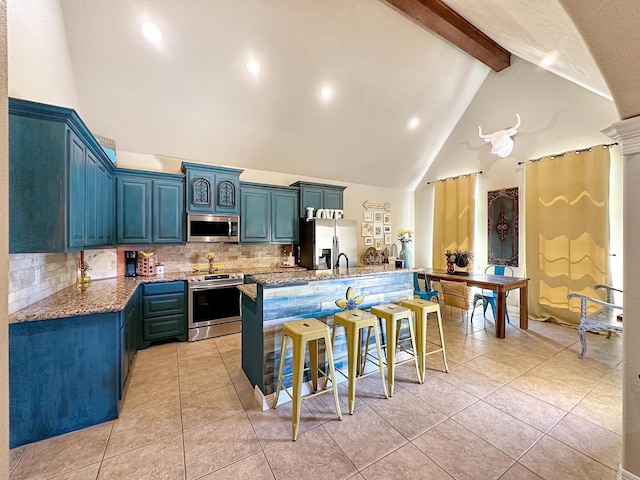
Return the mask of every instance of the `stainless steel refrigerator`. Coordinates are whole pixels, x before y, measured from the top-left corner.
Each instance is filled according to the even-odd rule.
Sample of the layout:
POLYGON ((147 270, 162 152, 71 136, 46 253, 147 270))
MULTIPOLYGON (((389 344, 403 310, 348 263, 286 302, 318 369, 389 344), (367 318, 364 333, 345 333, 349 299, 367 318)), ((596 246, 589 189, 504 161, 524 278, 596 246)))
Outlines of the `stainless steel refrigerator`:
MULTIPOLYGON (((357 236, 356 232, 357 224, 355 220, 340 219, 336 220, 330 219, 300 219, 300 258, 299 265, 309 269, 321 270, 334 268, 340 253, 344 253, 348 259, 349 267, 354 267, 358 265, 357 252, 357 236)), ((348 266, 343 255, 340 259, 340 268, 348 266)))

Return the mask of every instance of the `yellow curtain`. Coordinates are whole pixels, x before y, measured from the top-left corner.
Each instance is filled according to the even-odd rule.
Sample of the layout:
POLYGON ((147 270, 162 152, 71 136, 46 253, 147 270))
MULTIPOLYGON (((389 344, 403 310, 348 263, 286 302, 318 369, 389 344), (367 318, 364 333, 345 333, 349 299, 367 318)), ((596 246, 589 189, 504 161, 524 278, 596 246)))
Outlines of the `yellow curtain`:
POLYGON ((561 322, 577 324, 579 320, 579 301, 573 300, 569 303, 566 295, 570 293, 579 293, 598 298, 599 294, 592 288, 597 284, 610 284, 609 253, 609 217, 608 212, 610 155, 609 150, 600 145, 593 147, 589 151, 573 152, 527 164, 525 178, 526 214, 526 261, 527 275, 530 279, 529 288, 529 316, 538 319, 554 319, 561 322))
POLYGON ((444 268, 446 264, 444 255, 446 251, 456 248, 472 250, 475 214, 475 191, 477 174, 471 174, 436 182, 435 191, 433 241, 433 268, 444 268))

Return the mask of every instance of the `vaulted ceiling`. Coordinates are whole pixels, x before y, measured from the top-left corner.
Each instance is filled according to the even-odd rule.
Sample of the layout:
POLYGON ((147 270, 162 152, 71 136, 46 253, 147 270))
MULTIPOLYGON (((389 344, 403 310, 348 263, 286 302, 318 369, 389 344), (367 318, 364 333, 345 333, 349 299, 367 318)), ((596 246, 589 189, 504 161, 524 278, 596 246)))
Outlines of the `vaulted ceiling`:
MULTIPOLYGON (((297 0, 293 1, 157 0, 60 0, 82 116, 93 132, 116 140, 117 149, 216 164, 404 189, 416 187, 491 69, 380 0, 297 0), (156 23, 164 34, 160 44, 152 44, 142 36, 141 26, 148 19, 156 23), (248 58, 256 58, 262 66, 258 75, 251 75, 246 68, 248 58), (325 84, 332 88, 331 98, 323 101, 319 91, 325 84), (419 122, 413 129, 408 125, 414 116, 419 122)), ((447 4, 507 51, 537 65, 547 56, 552 63, 544 68, 607 98, 610 93, 579 33, 557 0, 531 2, 446 0, 447 4)), ((513 111, 505 114, 505 126, 513 121, 513 111)))

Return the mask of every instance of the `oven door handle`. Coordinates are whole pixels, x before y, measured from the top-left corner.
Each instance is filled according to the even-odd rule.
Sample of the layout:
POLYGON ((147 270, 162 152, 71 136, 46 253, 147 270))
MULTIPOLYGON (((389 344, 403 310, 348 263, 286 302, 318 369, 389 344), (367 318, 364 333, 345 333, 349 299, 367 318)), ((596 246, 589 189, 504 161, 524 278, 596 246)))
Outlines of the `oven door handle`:
POLYGON ((218 289, 230 287, 237 287, 243 284, 239 283, 232 283, 234 284, 213 285, 194 287, 189 287, 188 290, 191 291, 202 291, 218 289))

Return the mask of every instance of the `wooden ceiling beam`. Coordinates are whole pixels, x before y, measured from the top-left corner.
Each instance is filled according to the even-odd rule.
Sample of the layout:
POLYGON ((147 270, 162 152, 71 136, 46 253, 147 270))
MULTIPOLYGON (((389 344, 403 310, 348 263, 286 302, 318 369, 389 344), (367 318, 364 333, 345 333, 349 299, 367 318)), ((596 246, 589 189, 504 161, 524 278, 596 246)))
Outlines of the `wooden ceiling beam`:
POLYGON ((510 53, 492 40, 460 15, 440 0, 382 0, 421 26, 439 35, 492 69, 498 72, 510 65, 510 53))

